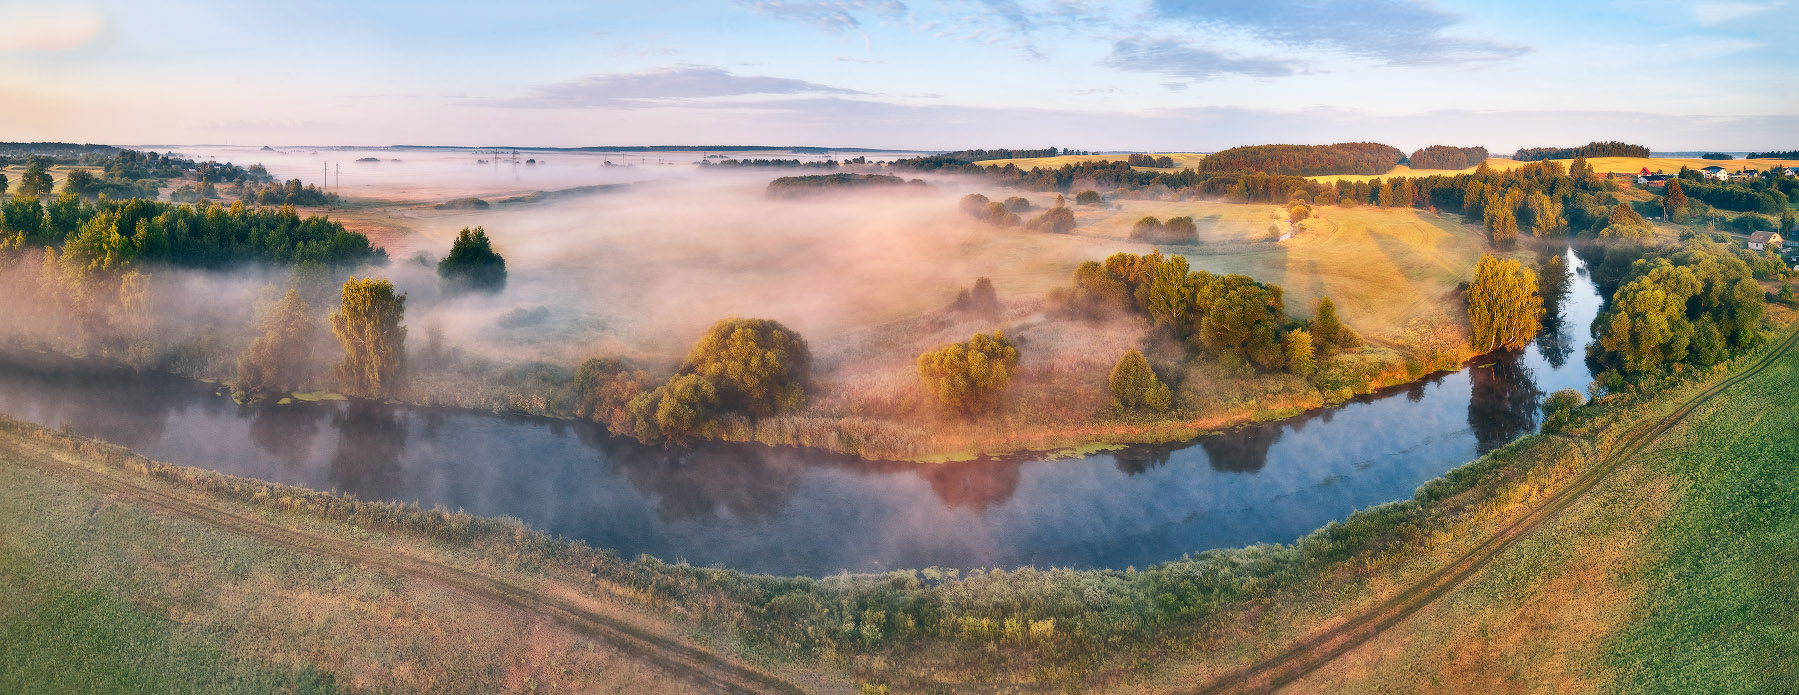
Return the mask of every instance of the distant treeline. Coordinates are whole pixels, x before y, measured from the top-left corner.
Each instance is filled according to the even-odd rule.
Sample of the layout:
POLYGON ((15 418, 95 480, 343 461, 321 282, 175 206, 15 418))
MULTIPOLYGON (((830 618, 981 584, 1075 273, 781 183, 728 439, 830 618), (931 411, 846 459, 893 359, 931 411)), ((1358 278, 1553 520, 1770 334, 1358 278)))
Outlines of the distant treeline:
POLYGON ((1628 157, 1645 158, 1651 155, 1647 147, 1615 141, 1604 142, 1593 142, 1581 147, 1569 148, 1544 147, 1520 149, 1514 153, 1513 158, 1518 161, 1537 161, 1553 159, 1572 159, 1578 157, 1628 157))
POLYGON ((1169 156, 1154 156, 1147 154, 1135 153, 1128 155, 1126 162, 1132 166, 1136 166, 1156 168, 1171 168, 1175 166, 1174 160, 1169 156))
POLYGON ((1236 147, 1210 155, 1200 162, 1198 169, 1203 172, 1257 172, 1301 176, 1345 174, 1376 175, 1386 173, 1405 158, 1405 153, 1393 147, 1377 143, 1359 142, 1328 145, 1263 145, 1236 147))
POLYGON ((31 157, 41 158, 46 164, 72 165, 86 163, 95 163, 118 152, 119 148, 107 145, 48 142, 0 142, 0 166, 23 161, 31 157))
POLYGON ((893 175, 838 173, 834 174, 783 177, 771 181, 767 187, 767 197, 779 199, 800 197, 842 189, 869 188, 925 187, 927 183, 919 179, 907 180, 893 175))
POLYGON ((865 156, 859 156, 854 158, 843 160, 805 161, 798 159, 724 159, 716 162, 705 160, 701 161, 702 166, 734 167, 745 168, 759 167, 835 169, 845 165, 859 165, 868 164, 865 156))
POLYGON ((1789 150, 1785 151, 1753 152, 1747 155, 1747 159, 1799 159, 1799 150, 1789 150))
POLYGON ((185 205, 140 199, 91 203, 66 194, 46 205, 34 197, 17 197, 0 208, 0 240, 10 239, 30 245, 64 247, 64 253, 90 259, 96 270, 126 269, 140 262, 162 262, 178 266, 215 268, 248 262, 275 264, 320 263, 329 266, 351 266, 368 262, 385 263, 386 251, 373 247, 365 235, 347 231, 342 225, 319 216, 300 218, 292 207, 258 208, 237 203, 227 207, 207 202, 185 205))
POLYGON ((1409 166, 1414 169, 1439 170, 1457 170, 1477 166, 1489 158, 1489 151, 1483 147, 1469 147, 1463 148, 1441 145, 1433 145, 1414 152, 1409 156, 1409 166))

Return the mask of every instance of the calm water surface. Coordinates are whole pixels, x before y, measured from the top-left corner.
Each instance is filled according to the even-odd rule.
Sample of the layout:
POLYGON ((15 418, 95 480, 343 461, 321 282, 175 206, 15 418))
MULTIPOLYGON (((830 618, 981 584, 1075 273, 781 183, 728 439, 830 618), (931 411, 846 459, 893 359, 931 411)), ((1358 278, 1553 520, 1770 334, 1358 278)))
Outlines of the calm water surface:
POLYGON ((243 408, 210 386, 171 376, 38 363, 0 364, 0 413, 120 443, 156 459, 289 484, 521 519, 538 528, 621 552, 771 573, 821 575, 912 567, 1142 567, 1205 549, 1291 540, 1359 509, 1410 497, 1418 485, 1536 428, 1540 398, 1559 388, 1583 388, 1591 378, 1582 357, 1600 300, 1576 257, 1565 256, 1575 273, 1557 325, 1521 354, 1484 358, 1467 369, 1319 413, 1187 442, 1057 461, 984 461, 939 465, 877 463, 794 449, 712 444, 683 449, 647 447, 609 436, 591 424, 355 403, 305 403, 243 408))

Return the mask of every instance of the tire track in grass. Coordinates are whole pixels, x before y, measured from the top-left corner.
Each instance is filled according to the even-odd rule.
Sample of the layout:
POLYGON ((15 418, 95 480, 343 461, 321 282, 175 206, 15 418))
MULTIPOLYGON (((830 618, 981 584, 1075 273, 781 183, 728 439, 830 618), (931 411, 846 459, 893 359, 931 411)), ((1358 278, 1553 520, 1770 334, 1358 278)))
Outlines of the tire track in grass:
POLYGON ((599 641, 631 658, 647 663, 707 691, 753 694, 770 693, 802 694, 804 690, 791 682, 730 661, 711 652, 592 611, 562 599, 495 577, 363 543, 282 527, 111 476, 13 445, 21 460, 75 480, 84 485, 131 500, 164 514, 189 519, 258 541, 357 566, 436 583, 490 606, 511 612, 548 617, 579 634, 599 641))
POLYGON ((1608 454, 1529 513, 1407 589, 1342 624, 1316 634, 1279 653, 1233 671, 1190 692, 1199 694, 1272 692, 1293 683, 1398 624, 1459 586, 1462 582, 1491 563, 1495 557, 1565 511, 1625 461, 1641 453, 1643 449, 1701 405, 1734 386, 1757 375, 1785 355, 1799 340, 1799 330, 1790 334, 1749 368, 1730 376, 1695 395, 1666 417, 1641 422, 1627 430, 1608 454))

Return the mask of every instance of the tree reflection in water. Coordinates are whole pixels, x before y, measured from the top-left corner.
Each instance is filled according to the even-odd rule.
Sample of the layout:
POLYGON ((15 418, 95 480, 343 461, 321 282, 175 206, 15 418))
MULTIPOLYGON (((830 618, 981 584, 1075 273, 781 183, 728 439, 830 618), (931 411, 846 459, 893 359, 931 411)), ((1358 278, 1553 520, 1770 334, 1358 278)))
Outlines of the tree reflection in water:
POLYGON ((328 478, 333 487, 363 499, 390 499, 395 497, 401 486, 403 474, 401 460, 405 452, 407 433, 404 422, 394 407, 383 403, 364 401, 351 401, 349 405, 333 416, 332 423, 338 433, 337 448, 329 465, 328 478))
POLYGON ((1282 437, 1283 429, 1279 424, 1258 425, 1201 437, 1198 443, 1207 454, 1210 467, 1220 472, 1243 473, 1255 473, 1266 465, 1270 449, 1282 437))
POLYGON ((756 445, 703 442, 688 446, 645 446, 627 438, 606 436, 595 428, 582 427, 582 440, 601 450, 607 460, 621 473, 640 494, 655 496, 657 515, 665 521, 702 521, 720 518, 722 512, 741 519, 764 519, 772 517, 784 505, 804 475, 805 453, 756 445))
POLYGON ((249 438, 255 446, 290 468, 304 464, 310 457, 319 429, 319 422, 325 414, 325 409, 309 404, 290 404, 286 405, 268 405, 240 410, 240 414, 249 414, 251 421, 249 427, 249 438))
POLYGON ((941 502, 948 508, 963 508, 979 512, 1009 501, 1020 483, 1022 462, 1015 460, 975 460, 934 464, 922 464, 915 467, 916 473, 928 483, 941 502))
POLYGON ((1467 419, 1477 440, 1477 453, 1485 454, 1533 431, 1543 394, 1536 384, 1532 370, 1521 362, 1519 352, 1502 352, 1489 355, 1490 364, 1480 364, 1470 367, 1471 392, 1467 419))

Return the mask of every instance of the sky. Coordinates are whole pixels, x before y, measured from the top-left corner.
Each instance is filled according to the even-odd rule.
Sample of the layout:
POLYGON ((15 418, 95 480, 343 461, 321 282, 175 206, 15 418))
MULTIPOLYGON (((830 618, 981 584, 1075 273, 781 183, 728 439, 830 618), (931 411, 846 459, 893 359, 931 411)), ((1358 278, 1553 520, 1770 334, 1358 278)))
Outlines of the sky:
POLYGON ((50 140, 117 144, 582 146, 591 145, 801 145, 931 150, 998 147, 1207 152, 1238 145, 1374 140, 1411 150, 1436 143, 1510 150, 1618 138, 1662 151, 1799 149, 1799 0, 1729 2, 1525 0, 1475 2, 1456 0, 696 0, 554 2, 158 0, 0 0, 0 141, 50 140))

